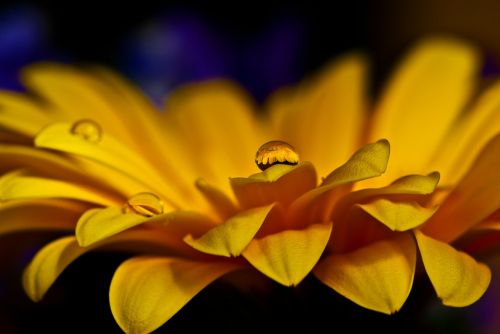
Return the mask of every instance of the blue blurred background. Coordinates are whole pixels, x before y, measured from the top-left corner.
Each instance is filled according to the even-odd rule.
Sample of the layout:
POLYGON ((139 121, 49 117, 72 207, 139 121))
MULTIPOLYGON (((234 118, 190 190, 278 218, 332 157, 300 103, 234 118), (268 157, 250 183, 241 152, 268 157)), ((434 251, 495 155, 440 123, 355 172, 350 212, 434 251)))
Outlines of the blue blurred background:
MULTIPOLYGON (((245 87, 261 103, 278 87, 294 83, 318 70, 336 56, 348 51, 361 50, 368 54, 373 63, 371 92, 375 95, 397 60, 418 38, 430 34, 454 34, 476 43, 486 57, 484 76, 500 73, 500 1, 435 0, 405 1, 388 0, 368 2, 355 0, 322 5, 309 3, 298 4, 242 2, 196 2, 176 1, 159 4, 155 2, 123 2, 114 6, 81 1, 53 3, 3 1, 0 5, 0 89, 23 90, 17 78, 19 69, 34 61, 51 60, 78 64, 99 63, 121 72, 134 81, 159 105, 172 89, 183 83, 221 77, 233 79, 245 87)), ((494 284, 480 302, 467 309, 444 308, 440 304, 427 281, 419 282, 404 308, 396 315, 388 317, 362 309, 309 278, 295 290, 272 285, 275 292, 271 296, 254 293, 249 294, 222 283, 215 283, 199 295, 159 331, 180 332, 217 329, 220 333, 242 333, 268 330, 316 332, 326 327, 331 332, 346 326, 355 331, 366 325, 383 328, 386 332, 469 333, 500 333, 500 285, 494 284)), ((47 234, 41 238, 24 234, 0 239, 0 333, 62 332, 80 333, 97 332, 110 333, 119 332, 109 311, 107 290, 114 269, 128 254, 89 254, 82 257, 63 274, 56 285, 39 304, 32 304, 22 292, 20 281, 21 270, 33 253, 54 235, 47 234)))

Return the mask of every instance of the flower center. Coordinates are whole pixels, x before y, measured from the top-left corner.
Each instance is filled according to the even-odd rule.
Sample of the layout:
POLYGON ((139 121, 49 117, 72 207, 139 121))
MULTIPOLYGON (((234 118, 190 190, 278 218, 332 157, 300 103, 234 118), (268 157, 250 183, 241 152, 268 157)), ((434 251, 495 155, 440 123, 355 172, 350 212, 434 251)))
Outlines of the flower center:
POLYGON ((73 125, 70 131, 74 135, 79 136, 88 141, 95 143, 99 142, 102 136, 102 131, 100 126, 95 122, 91 120, 87 119, 81 119, 83 120, 76 121, 73 125))
POLYGON ((155 194, 148 192, 142 192, 136 194, 129 198, 123 209, 124 213, 133 213, 148 217, 162 214, 164 210, 163 201, 155 194))
POLYGON ((294 147, 287 143, 283 141, 269 141, 261 146, 256 153, 255 160, 258 167, 263 171, 272 166, 278 164, 297 165, 299 161, 299 156, 294 147))

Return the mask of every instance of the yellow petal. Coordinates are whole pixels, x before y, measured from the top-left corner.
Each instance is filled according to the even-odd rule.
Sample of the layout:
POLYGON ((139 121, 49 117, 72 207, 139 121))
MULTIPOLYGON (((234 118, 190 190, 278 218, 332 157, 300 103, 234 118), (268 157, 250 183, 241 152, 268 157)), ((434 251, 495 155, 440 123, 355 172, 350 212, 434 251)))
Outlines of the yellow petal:
POLYGON ((350 208, 355 203, 359 203, 365 201, 370 198, 382 196, 401 195, 417 195, 413 197, 418 197, 421 195, 428 195, 434 192, 440 179, 440 175, 438 172, 434 172, 427 175, 406 175, 396 180, 389 185, 384 187, 363 189, 351 192, 339 201, 338 207, 350 208))
POLYGON ((48 115, 43 112, 42 108, 36 105, 32 99, 25 95, 13 92, 1 91, 0 94, 0 127, 29 137, 34 137, 39 130, 48 123, 48 115))
POLYGON ((289 214, 290 219, 297 221, 327 221, 334 203, 331 196, 335 195, 335 191, 339 186, 381 175, 385 171, 389 157, 390 146, 388 140, 380 140, 374 143, 366 145, 353 154, 351 158, 344 164, 333 171, 325 178, 322 185, 304 194, 294 201, 290 207, 289 214), (307 212, 315 213, 311 216, 307 212))
POLYGON ((3 175, 0 179, 0 200, 30 199, 51 198, 63 198, 79 200, 100 205, 114 205, 120 199, 114 199, 109 195, 101 194, 96 190, 90 189, 82 185, 78 185, 62 181, 38 177, 30 176, 23 172, 16 171, 8 174, 3 175))
POLYGON ((426 271, 437 294, 445 305, 460 307, 467 306, 478 300, 484 293, 489 285, 491 278, 491 272, 487 266, 481 263, 476 262, 473 258, 466 254, 455 249, 447 244, 431 238, 416 230, 415 235, 426 271))
POLYGON ((22 231, 27 231, 48 230, 52 231, 61 230, 73 230, 80 214, 85 210, 88 206, 80 202, 49 199, 51 200, 34 200, 12 201, 0 204, 0 236, 6 234, 22 231))
POLYGON ((157 167, 170 183, 175 183, 179 190, 190 201, 198 198, 195 196, 192 200, 190 196, 197 195, 192 187, 193 175, 200 175, 198 166, 188 159, 188 149, 182 145, 174 132, 161 121, 165 118, 164 113, 160 113, 152 103, 130 82, 107 68, 94 68, 93 73, 106 83, 110 97, 120 112, 120 119, 125 125, 128 133, 135 137, 136 149, 140 151, 152 164, 157 167), (141 124, 142 131, 137 131, 137 124, 141 124))
POLYGON ((231 198, 218 188, 201 178, 196 180, 195 184, 198 189, 203 195, 204 197, 220 219, 224 220, 229 217, 235 214, 237 210, 236 206, 231 199, 231 198))
POLYGON ((79 247, 75 238, 71 236, 56 240, 47 245, 39 251, 25 270, 23 276, 23 285, 24 289, 30 298, 34 301, 40 301, 48 289, 67 266, 77 258, 90 249, 79 247))
POLYGON ((327 224, 315 224, 309 225, 305 230, 288 230, 267 236, 261 239, 254 239, 243 252, 243 256, 256 268, 264 274, 278 282, 286 286, 293 286, 298 285, 313 268, 322 254, 329 239, 332 227, 331 223, 327 224))
POLYGON ((473 48, 458 40, 439 38, 424 40, 408 56, 399 68, 386 88, 380 103, 376 108, 371 135, 371 139, 386 138, 392 143, 392 164, 386 176, 388 180, 402 174, 428 172, 425 168, 439 145, 441 140, 444 136, 469 99, 475 84, 474 76, 477 70, 479 61, 478 56, 473 48))
POLYGON ((26 168, 37 174, 41 174, 48 177, 77 182, 86 184, 98 189, 100 188, 118 192, 125 198, 137 193, 144 191, 144 185, 133 179, 119 172, 114 169, 95 162, 76 158, 70 159, 54 152, 21 145, 0 145, 0 161, 2 161, 0 168, 0 172, 7 171, 18 168, 26 168))
POLYGON ((168 184, 139 156, 135 152, 128 150, 125 145, 104 131, 100 134, 100 139, 96 142, 81 137, 72 133, 72 129, 73 125, 68 123, 56 123, 48 126, 41 131, 34 140, 37 147, 50 149, 70 153, 90 159, 101 163, 119 171, 140 182, 144 182, 145 187, 163 195, 164 199, 168 201, 172 208, 177 208, 181 206, 177 193, 173 190, 172 186, 168 184))
POLYGON ((124 213, 122 209, 117 207, 109 207, 102 209, 93 209, 89 210, 82 215, 78 221, 76 228, 76 236, 80 245, 86 247, 109 237, 141 224, 148 223, 161 223, 165 229, 170 223, 174 222, 179 225, 184 225, 184 234, 177 234, 179 239, 185 234, 190 232, 195 233, 204 232, 214 224, 206 217, 200 214, 192 212, 172 212, 165 214, 149 217, 131 213, 124 213))
POLYGON ((350 54, 339 59, 330 65, 311 81, 307 81, 293 90, 288 92, 282 91, 273 97, 270 104, 270 112, 275 122, 275 131, 280 139, 290 143, 296 148, 303 160, 314 162, 320 176, 326 175, 333 166, 337 166, 344 162, 360 144, 360 133, 365 115, 366 102, 367 60, 360 54, 350 54))
POLYGON ((196 256, 190 247, 181 248, 184 244, 178 235, 173 238, 170 234, 161 230, 149 229, 138 231, 127 231, 98 243, 94 244, 89 247, 80 247, 75 237, 71 236, 60 238, 50 243, 41 249, 34 257, 26 268, 23 274, 23 287, 30 298, 35 301, 41 300, 46 292, 56 280, 63 270, 80 256, 87 252, 95 249, 99 247, 107 247, 110 249, 130 252, 139 251, 166 251, 170 254, 174 253, 183 256, 196 256))
POLYGON ((240 255, 257 233, 274 205, 272 204, 267 206, 255 208, 243 211, 231 217, 223 223, 213 228, 199 238, 195 239, 190 234, 183 240, 194 248, 202 252, 214 255, 226 256, 227 257, 240 255))
POLYGON ((316 186, 316 173, 312 164, 307 162, 303 162, 296 166, 292 166, 281 164, 274 165, 262 172, 254 175, 248 178, 230 178, 231 185, 236 197, 243 208, 248 208, 266 205, 274 202, 278 202, 286 206, 303 193, 312 189, 316 186))
POLYGON ((390 144, 385 138, 374 143, 365 145, 351 156, 348 161, 330 173, 323 181, 323 185, 335 185, 344 184, 349 182, 353 182, 375 177, 382 175, 386 170, 390 152, 390 144))
POLYGON ((197 159, 191 163, 196 163, 202 173, 200 176, 222 188, 224 191, 228 190, 227 177, 234 175, 247 175, 255 171, 254 157, 256 150, 264 141, 261 137, 254 118, 254 106, 246 94, 238 86, 226 81, 218 80, 184 86, 171 94, 166 103, 165 121, 172 127, 168 128, 177 134, 182 140, 187 150, 191 150, 191 156, 197 159))
POLYGON ((422 207, 414 202, 394 202, 384 199, 379 199, 369 203, 356 205, 360 208, 394 231, 405 231, 416 227, 424 223, 433 215, 437 208, 431 208, 433 209, 422 207))
POLYGON ((500 134, 497 134, 488 144, 483 150, 472 167, 452 192, 448 196, 435 214, 422 228, 425 234, 433 238, 447 242, 454 240, 468 230, 488 217, 500 208, 500 175, 498 167, 500 164, 500 134))
POLYGON ((138 334, 152 332, 172 317, 200 291, 213 281, 225 274, 239 267, 231 262, 196 262, 172 258, 146 257, 136 257, 122 263, 116 271, 111 283, 109 295, 111 310, 115 319, 124 332, 138 334))
POLYGON ((444 178, 441 182, 445 185, 452 185, 459 181, 471 166, 475 159, 482 149, 494 136, 500 132, 500 119, 499 115, 500 101, 500 82, 497 82, 484 92, 466 114, 459 118, 451 130, 449 134, 445 137, 435 155, 430 162, 430 168, 434 170, 440 170, 444 178))
POLYGON ((366 308, 388 314, 394 313, 400 309, 406 300, 411 290, 415 270, 416 256, 416 249, 414 241, 408 234, 401 234, 398 238, 378 242, 350 253, 339 255, 332 255, 323 260, 314 270, 314 274, 324 283, 345 297, 366 308))

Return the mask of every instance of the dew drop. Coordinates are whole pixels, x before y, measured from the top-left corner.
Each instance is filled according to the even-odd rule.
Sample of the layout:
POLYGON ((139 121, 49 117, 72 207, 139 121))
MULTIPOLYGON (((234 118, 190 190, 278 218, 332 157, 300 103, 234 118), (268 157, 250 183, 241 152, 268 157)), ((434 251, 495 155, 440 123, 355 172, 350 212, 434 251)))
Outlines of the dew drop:
POLYGON ((269 141, 261 146, 256 152, 255 161, 258 167, 263 171, 272 166, 278 164, 297 165, 299 161, 299 156, 294 147, 287 143, 283 141, 269 141))
POLYGON ((102 136, 102 131, 100 126, 95 121, 87 119, 81 119, 83 120, 76 121, 73 125, 70 130, 73 135, 79 136, 89 142, 96 143, 100 141, 102 136))
POLYGON ((160 197, 153 193, 149 192, 142 192, 136 194, 129 198, 124 206, 123 211, 126 213, 133 213, 141 215, 146 217, 150 217, 162 214, 164 210, 163 202, 160 197))

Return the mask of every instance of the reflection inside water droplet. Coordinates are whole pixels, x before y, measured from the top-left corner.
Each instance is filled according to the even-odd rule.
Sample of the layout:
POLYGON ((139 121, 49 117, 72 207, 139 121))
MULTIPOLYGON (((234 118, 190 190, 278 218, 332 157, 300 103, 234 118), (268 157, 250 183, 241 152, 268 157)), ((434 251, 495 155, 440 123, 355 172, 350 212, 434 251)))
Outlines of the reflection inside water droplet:
POLYGON ((150 217, 162 214, 164 209, 163 202, 160 197, 153 193, 149 192, 142 192, 137 194, 136 194, 129 198, 123 209, 124 213, 132 213, 141 215, 146 217, 150 217))
POLYGON ((299 156, 297 152, 294 147, 287 143, 283 141, 279 141, 270 141, 262 145, 258 150, 255 157, 255 161, 258 167, 263 171, 272 166, 278 164, 297 165, 299 161, 299 156))
POLYGON ((102 131, 100 126, 95 121, 87 119, 83 119, 74 123, 71 129, 71 133, 81 137, 87 141, 95 143, 99 142, 102 136, 102 131))

